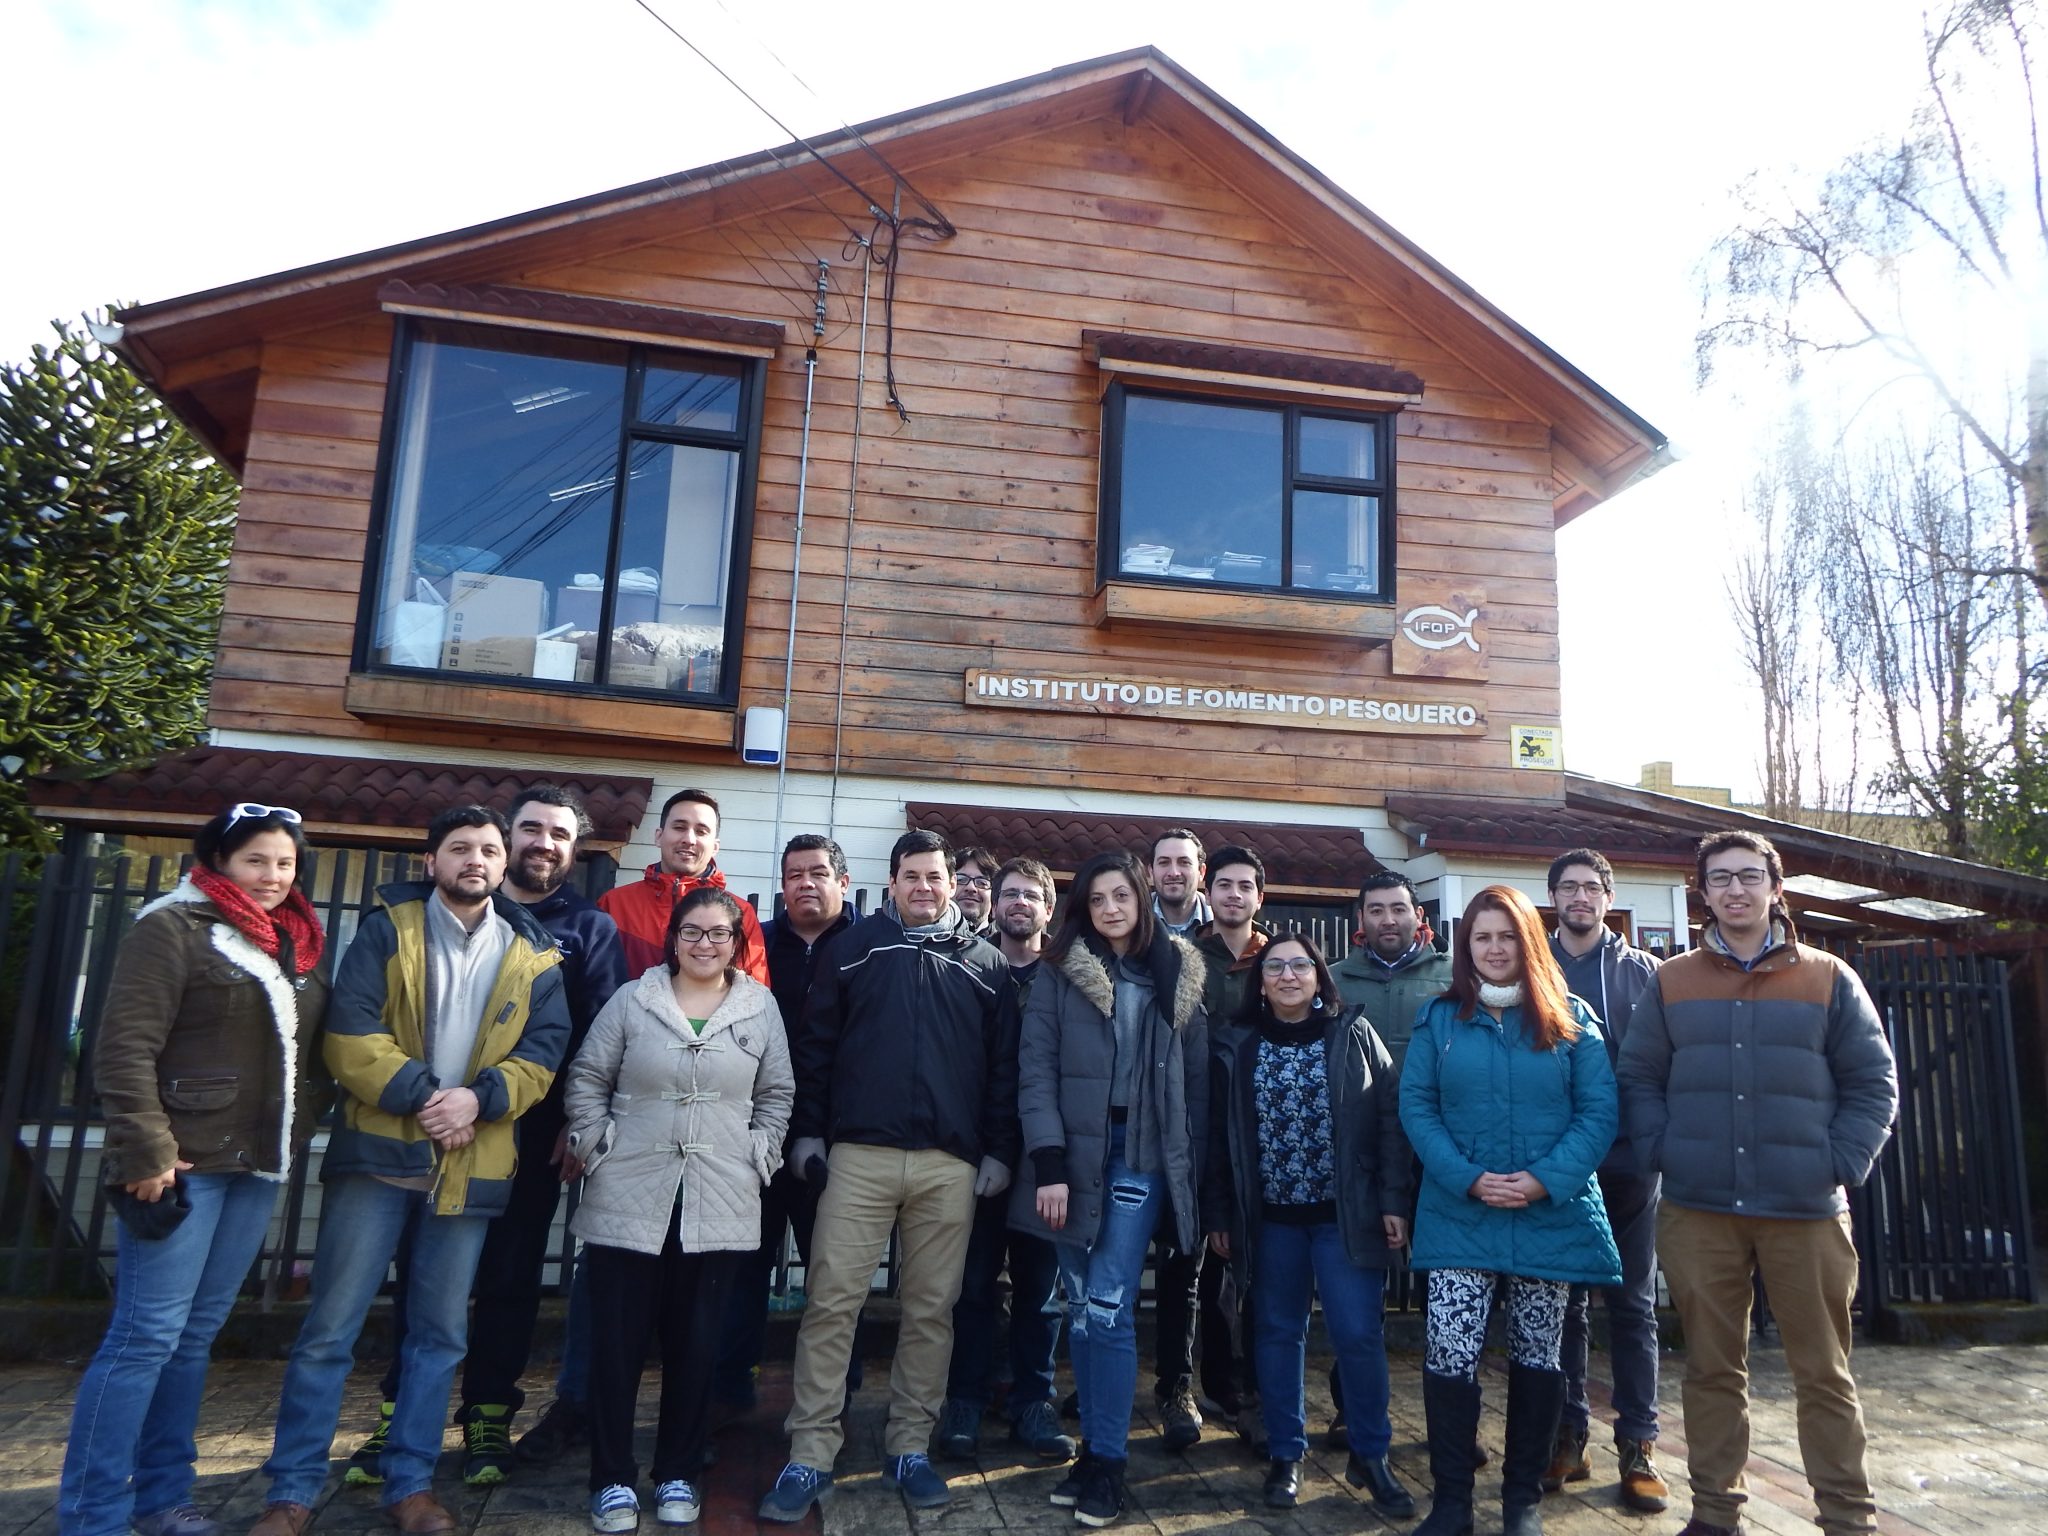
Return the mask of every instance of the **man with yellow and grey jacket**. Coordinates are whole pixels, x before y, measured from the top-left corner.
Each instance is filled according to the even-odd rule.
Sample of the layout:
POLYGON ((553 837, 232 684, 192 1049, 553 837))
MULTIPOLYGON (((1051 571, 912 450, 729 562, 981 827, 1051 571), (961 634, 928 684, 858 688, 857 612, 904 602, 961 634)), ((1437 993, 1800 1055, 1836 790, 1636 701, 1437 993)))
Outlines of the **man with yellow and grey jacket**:
POLYGON ((506 1204, 516 1161, 515 1120, 543 1098, 562 1059, 570 1028, 558 948, 522 905, 496 894, 507 861, 504 817, 478 805, 438 814, 427 833, 426 881, 384 887, 339 967, 328 1014, 324 1056, 341 1089, 340 1109, 321 1172, 324 1188, 310 1309, 288 1364, 268 1474, 269 1504, 250 1536, 300 1536, 322 1489, 353 1346, 402 1236, 411 1240, 402 1380, 382 1461, 386 1513, 402 1532, 453 1531, 456 1522, 430 1491, 455 1371, 466 1351, 468 1294, 488 1223, 506 1204))

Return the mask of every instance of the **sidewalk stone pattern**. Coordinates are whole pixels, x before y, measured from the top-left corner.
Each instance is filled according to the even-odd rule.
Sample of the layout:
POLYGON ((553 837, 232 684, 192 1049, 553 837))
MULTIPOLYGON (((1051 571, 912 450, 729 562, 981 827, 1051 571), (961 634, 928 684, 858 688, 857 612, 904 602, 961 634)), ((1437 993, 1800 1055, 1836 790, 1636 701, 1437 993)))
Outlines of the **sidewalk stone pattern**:
MULTIPOLYGON (((1859 1349, 1854 1363, 1871 1432, 1871 1469, 1886 1536, 2048 1533, 2048 1345, 1941 1349, 1870 1345, 1859 1349)), ((1132 1444, 1130 1513, 1117 1529, 1176 1536, 1198 1532, 1322 1536, 1407 1529, 1382 1519, 1343 1479, 1344 1455, 1321 1450, 1327 1358, 1310 1361, 1312 1451, 1298 1509, 1270 1512, 1259 1501, 1263 1467, 1214 1424, 1187 1455, 1161 1450, 1148 1381, 1141 1382, 1132 1444)), ((852 1413, 837 1495, 804 1528, 835 1536, 964 1535, 1075 1530, 1071 1514, 1046 1502, 1061 1474, 1008 1443, 1006 1424, 992 1413, 984 1422, 979 1466, 940 1461, 956 1492, 949 1509, 914 1515, 878 1479, 886 1400, 885 1363, 873 1362, 852 1413)), ((0 1536, 45 1536, 56 1531, 54 1501, 78 1367, 18 1365, 0 1373, 0 1536)), ((257 1470, 268 1452, 283 1363, 230 1361, 215 1364, 200 1427, 199 1502, 237 1536, 261 1513, 265 1485, 257 1470)), ((1671 1514, 1641 1518, 1619 1508, 1603 1381, 1594 1380, 1593 1478, 1544 1501, 1551 1536, 1673 1536, 1687 1514, 1678 1358, 1666 1358, 1659 1466, 1675 1487, 1671 1514)), ((488 1491, 459 1483, 459 1435, 451 1428, 437 1489, 467 1531, 483 1536, 566 1536, 588 1530, 585 1455, 578 1449, 552 1469, 517 1468, 513 1482, 488 1491)), ((1789 1380, 1775 1349, 1753 1355, 1753 1431, 1748 1529, 1773 1536, 1808 1536, 1815 1529, 1800 1463, 1789 1380)), ((699 1530, 710 1536, 756 1531, 753 1509, 783 1461, 789 1367, 766 1367, 757 1413, 718 1436, 699 1530)), ((1426 1507, 1428 1483, 1417 1357, 1394 1357, 1394 1464, 1426 1507)), ((372 1491, 341 1488, 337 1471, 311 1530, 321 1536, 389 1531, 372 1491)), ((1479 1530, 1498 1529, 1498 1464, 1506 1383, 1496 1355, 1489 1362, 1482 1438, 1496 1458, 1478 1480, 1479 1530)), ((374 1422, 374 1372, 363 1368, 352 1381, 334 1454, 345 1457, 374 1422)), ((642 1468, 650 1451, 659 1375, 650 1368, 640 1406, 642 1468)), ((522 1430, 548 1401, 552 1381, 530 1379, 522 1430)), ((642 1483, 642 1531, 656 1531, 650 1489, 642 1483)))

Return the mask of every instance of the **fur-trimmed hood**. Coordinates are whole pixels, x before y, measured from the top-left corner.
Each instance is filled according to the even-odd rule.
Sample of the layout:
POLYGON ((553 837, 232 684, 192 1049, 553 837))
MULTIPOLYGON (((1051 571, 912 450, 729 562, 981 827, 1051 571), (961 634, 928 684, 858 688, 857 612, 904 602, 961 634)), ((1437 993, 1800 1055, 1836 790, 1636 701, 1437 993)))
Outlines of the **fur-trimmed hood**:
MULTIPOLYGON (((1159 997, 1172 999, 1169 1020, 1176 1033, 1184 1029, 1202 1003, 1208 968, 1194 945, 1187 940, 1155 928, 1154 943, 1144 958, 1159 997)), ((1107 961, 1087 944, 1074 944, 1059 961, 1060 972, 1107 1019, 1114 1015, 1114 985, 1107 961)))

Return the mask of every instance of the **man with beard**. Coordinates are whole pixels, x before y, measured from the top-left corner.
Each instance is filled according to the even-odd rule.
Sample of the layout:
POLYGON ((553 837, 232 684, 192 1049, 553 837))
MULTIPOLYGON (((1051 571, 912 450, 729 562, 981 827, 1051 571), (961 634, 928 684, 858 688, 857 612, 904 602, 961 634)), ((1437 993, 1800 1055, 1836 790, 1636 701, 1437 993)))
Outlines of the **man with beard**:
POLYGON ((287 1366, 271 1456, 267 1507, 251 1536, 302 1536, 321 1493, 355 1340, 401 1241, 410 1239, 411 1257, 403 1287, 409 1314, 404 1367, 380 1464, 386 1515, 401 1532, 452 1532, 457 1523, 431 1492, 451 1386, 466 1347, 468 1297, 490 1221, 508 1206, 517 1158, 515 1122, 543 1099, 562 1060, 571 1030, 558 947, 527 907, 496 893, 507 864, 507 822, 495 810, 473 805, 443 811, 427 830, 426 880, 382 887, 335 976, 322 1051, 342 1094, 321 1175, 324 1187, 310 1307, 287 1366))
POLYGON ((998 942, 995 919, 992 915, 999 861, 985 848, 969 844, 956 850, 955 902, 976 935, 992 943, 998 942))
POLYGON ((1194 931, 1209 921, 1212 915, 1204 896, 1205 854, 1201 839, 1190 829, 1174 826, 1155 836, 1151 847, 1149 871, 1154 885, 1153 915, 1172 934, 1192 940, 1194 931))
MULTIPOLYGON (((1619 1135, 1597 1174, 1621 1260, 1622 1285, 1603 1290, 1609 1319, 1616 1451, 1620 1470, 1620 1502, 1638 1513, 1658 1513, 1666 1509, 1669 1489, 1650 1458, 1659 1427, 1657 1404, 1659 1339, 1656 1316, 1656 1234, 1660 1179, 1639 1174, 1632 1146, 1619 1135)), ((1617 1061, 1636 999, 1647 990, 1661 962, 1630 944, 1605 922, 1614 896, 1610 861, 1596 851, 1578 847, 1555 858, 1549 870, 1549 892, 1559 922, 1549 941, 1569 990, 1597 1012, 1611 1061, 1617 1061)), ((1589 1477, 1590 1408, 1585 1389, 1590 1291, 1575 1284, 1570 1293, 1560 1352, 1567 1393, 1552 1458, 1541 1482, 1546 1492, 1589 1477)))
POLYGON ((1331 967, 1345 1006, 1364 1006, 1368 1018, 1389 1049, 1397 1074, 1403 1063, 1416 1016, 1423 1005, 1450 986, 1452 959, 1437 949, 1423 931, 1423 919, 1412 881, 1404 874, 1385 869, 1362 882, 1358 911, 1358 940, 1344 958, 1331 967))
POLYGON ((832 1487, 834 1460, 843 1443, 844 1386, 857 1318, 895 1227, 901 1229, 900 1316, 882 1479, 916 1509, 950 1503, 950 1490, 928 1460, 927 1447, 944 1392, 952 1344, 952 1318, 977 1199, 1006 1189, 1020 1146, 1016 1099, 1017 1012, 1013 985, 1000 952, 972 934, 953 900, 953 856, 942 836, 912 830, 892 847, 888 905, 836 939, 820 968, 793 1045, 797 1090, 788 1161, 802 1173, 824 1160, 830 1176, 820 1196, 808 1297, 796 1348, 790 1460, 760 1507, 761 1519, 798 1523, 832 1487))
MULTIPOLYGON (((563 1186, 559 1173, 566 1127, 563 1106, 564 1074, 558 1074, 545 1097, 517 1122, 519 1159, 506 1209, 490 1225, 476 1272, 470 1351, 464 1363, 459 1420, 465 1434, 464 1482, 485 1487, 505 1481, 512 1463, 510 1427, 525 1398, 517 1383, 530 1357, 550 1233, 563 1186)), ((549 783, 523 789, 512 806, 509 852, 501 894, 524 907, 554 937, 559 952, 572 1032, 562 1061, 572 1060, 595 1016, 628 979, 619 934, 614 922, 569 885, 579 843, 593 828, 577 794, 549 783)), ((520 1460, 549 1462, 582 1438, 589 1317, 576 1303, 579 1287, 572 1287, 568 1332, 556 1400, 519 1444, 520 1460)), ((392 1361, 383 1378, 378 1426, 352 1457, 344 1479, 351 1484, 381 1483, 380 1461, 400 1385, 406 1327, 405 1286, 401 1284, 394 1299, 392 1361)), ((411 1255, 403 1244, 398 1258, 402 1277, 411 1255)))
MULTIPOLYGON (((1007 1226, 1007 1198, 1001 1193, 978 1199, 964 1266, 961 1293, 953 1312, 954 1348, 949 1371, 946 1402, 935 1443, 942 1455, 969 1460, 976 1454, 980 1422, 991 1399, 1002 1319, 998 1282, 1007 1262, 1011 1283, 1009 1342, 1011 1440, 1049 1462, 1063 1462, 1074 1456, 1075 1442, 1061 1431, 1053 1404, 1054 1358, 1060 1315, 1052 1300, 1058 1284, 1058 1256, 1051 1242, 1007 1226)), ((1052 873, 1038 860, 1014 857, 996 869, 992 933, 1017 985, 1019 1011, 1038 964, 1055 899, 1052 873)))
MULTIPOLYGON (((783 850, 781 868, 782 912, 763 929, 771 987, 793 1049, 818 967, 833 939, 856 923, 847 899, 851 880, 845 854, 835 840, 822 834, 806 833, 792 837, 783 850)), ((809 1267, 819 1191, 786 1159, 763 1194, 761 1247, 734 1276, 725 1340, 714 1383, 715 1423, 728 1425, 753 1409, 756 1398, 755 1372, 764 1353, 770 1278, 782 1250, 785 1228, 793 1232, 799 1257, 809 1267)), ((862 1373, 857 1350, 849 1369, 849 1390, 858 1390, 862 1373)))
MULTIPOLYGON (((636 978, 650 968, 666 964, 666 929, 675 905, 686 892, 706 884, 724 890, 726 878, 716 865, 722 816, 717 801, 706 791, 685 788, 670 796, 663 806, 656 835, 657 861, 646 868, 643 879, 615 887, 599 896, 598 907, 615 921, 623 940, 629 977, 636 978)), ((770 981, 762 931, 752 906, 742 898, 738 903, 747 935, 745 971, 766 986, 770 981)))

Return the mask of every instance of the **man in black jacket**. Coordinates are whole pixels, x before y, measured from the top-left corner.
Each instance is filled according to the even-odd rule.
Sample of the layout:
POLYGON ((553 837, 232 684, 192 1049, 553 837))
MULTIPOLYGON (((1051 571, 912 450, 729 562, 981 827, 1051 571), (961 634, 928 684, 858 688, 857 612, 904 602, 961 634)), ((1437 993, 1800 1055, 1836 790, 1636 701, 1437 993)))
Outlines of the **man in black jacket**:
MULTIPOLYGON (((782 853, 782 912, 763 928, 771 988, 793 1049, 818 969, 834 938, 854 926, 856 915, 846 902, 851 880, 845 854, 835 840, 820 833, 803 833, 790 838, 782 853)), ((782 1250, 785 1229, 793 1229, 799 1256, 808 1269, 819 1190, 803 1180, 793 1162, 784 1161, 764 1193, 762 1205, 762 1246, 736 1277, 727 1316, 726 1337, 713 1388, 720 1423, 728 1423, 753 1408, 756 1394, 754 1372, 764 1353, 770 1278, 782 1250)), ((858 1353, 851 1362, 848 1386, 857 1390, 861 1380, 858 1353)))
POLYGON ((974 936, 953 901, 953 855, 938 833, 905 833, 891 851, 890 905, 835 941, 814 985, 792 1048, 798 1092, 788 1162, 807 1177, 819 1158, 830 1168, 817 1216, 806 1306, 795 1359, 791 1459, 760 1507, 761 1518, 793 1524, 831 1487, 833 1462, 843 1441, 844 1382, 857 1319, 895 1227, 901 1236, 899 1343, 892 1370, 883 1477, 917 1508, 949 1503, 950 1490, 928 1461, 927 1446, 946 1385, 952 1325, 976 1198, 1005 1189, 1019 1150, 1016 1103, 1016 1002, 1007 964, 995 947, 974 936))

